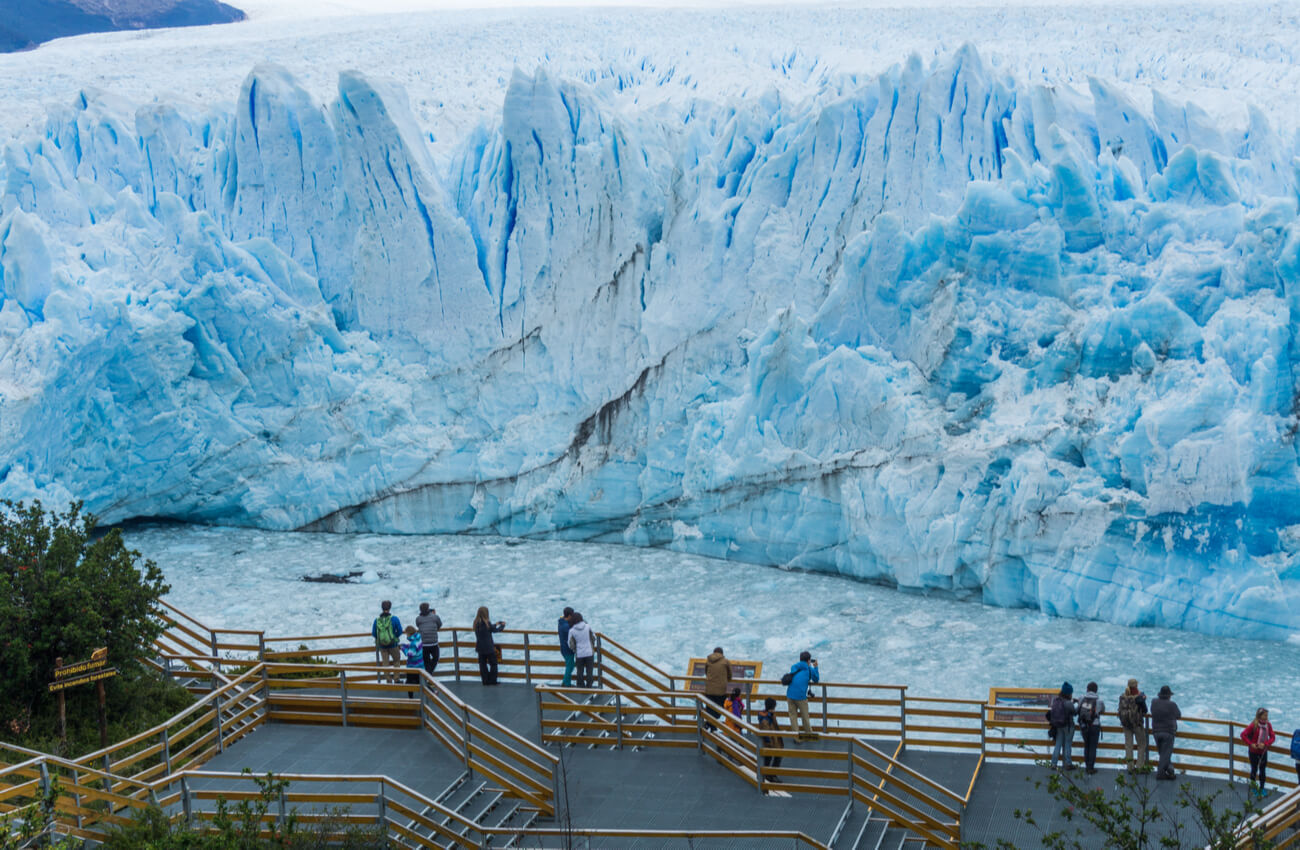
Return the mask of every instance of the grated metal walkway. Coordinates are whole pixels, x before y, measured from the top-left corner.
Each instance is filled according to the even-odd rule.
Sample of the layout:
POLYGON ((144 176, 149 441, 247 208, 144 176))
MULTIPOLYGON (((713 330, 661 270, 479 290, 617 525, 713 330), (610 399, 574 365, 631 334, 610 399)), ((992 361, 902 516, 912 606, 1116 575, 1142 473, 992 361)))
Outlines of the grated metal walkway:
MULTIPOLYGON (((646 749, 573 746, 553 749, 562 760, 557 825, 596 828, 798 830, 828 844, 847 802, 846 797, 811 795, 764 795, 695 749, 646 749)), ((462 775, 464 766, 422 731, 294 725, 276 723, 264 726, 208 763, 210 770, 324 774, 385 774, 434 800, 462 775)), ((1046 790, 1047 769, 1031 764, 984 763, 963 818, 963 841, 993 846, 1003 839, 1025 849, 1041 846, 1042 833, 1060 829, 1072 834, 1079 821, 1071 822, 1046 790), (1015 810, 1032 811, 1037 827, 1014 817, 1015 810)), ((487 688, 473 681, 447 684, 462 699, 531 740, 541 742, 536 697, 533 689, 510 684, 487 688)), ((1158 782, 1146 776, 1155 803, 1165 811, 1165 818, 1152 826, 1155 833, 1197 836, 1190 811, 1175 804, 1184 782, 1199 794, 1219 792, 1216 804, 1240 809, 1244 803, 1245 785, 1183 776, 1179 782, 1158 782)), ((908 749, 902 756, 903 763, 960 795, 965 795, 978 761, 975 756, 908 749)), ((835 847, 902 847, 903 832, 868 823, 864 805, 858 805, 835 847)), ((1103 770, 1091 777, 1080 768, 1072 776, 1082 785, 1115 789, 1116 770, 1103 770)), ((682 846, 643 838, 629 846, 638 848, 682 846)), ((1104 847, 1100 838, 1083 838, 1084 846, 1104 847)), ((839 748, 839 741, 822 741, 810 746, 839 748)))

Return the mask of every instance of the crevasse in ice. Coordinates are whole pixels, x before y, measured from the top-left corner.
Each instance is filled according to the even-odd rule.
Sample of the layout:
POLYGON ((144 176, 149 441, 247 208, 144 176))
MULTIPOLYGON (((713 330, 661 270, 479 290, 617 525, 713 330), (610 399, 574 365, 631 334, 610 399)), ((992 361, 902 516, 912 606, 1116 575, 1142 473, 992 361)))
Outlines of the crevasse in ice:
POLYGON ((865 85, 848 80, 803 103, 771 96, 638 109, 586 84, 516 72, 495 124, 470 133, 450 162, 435 162, 401 92, 348 72, 324 106, 276 67, 255 68, 229 112, 156 104, 135 108, 90 91, 50 117, 44 137, 6 146, 0 183, 0 496, 84 501, 106 521, 148 516, 287 529, 497 533, 663 546, 730 559, 827 571, 1066 615, 1277 639, 1300 624, 1295 327, 1300 292, 1297 151, 1257 110, 1236 130, 1156 94, 1143 105, 1100 79, 1085 92, 1017 83, 967 48, 929 68, 915 57, 865 85))

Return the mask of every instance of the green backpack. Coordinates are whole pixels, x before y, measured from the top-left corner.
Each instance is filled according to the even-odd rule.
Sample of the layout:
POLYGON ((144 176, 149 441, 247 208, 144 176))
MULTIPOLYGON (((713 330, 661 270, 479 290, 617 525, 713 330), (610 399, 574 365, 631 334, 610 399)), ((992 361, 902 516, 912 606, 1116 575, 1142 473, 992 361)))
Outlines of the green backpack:
POLYGON ((393 617, 389 614, 382 614, 376 621, 375 637, 377 646, 384 647, 395 645, 397 643, 397 639, 393 625, 393 617))

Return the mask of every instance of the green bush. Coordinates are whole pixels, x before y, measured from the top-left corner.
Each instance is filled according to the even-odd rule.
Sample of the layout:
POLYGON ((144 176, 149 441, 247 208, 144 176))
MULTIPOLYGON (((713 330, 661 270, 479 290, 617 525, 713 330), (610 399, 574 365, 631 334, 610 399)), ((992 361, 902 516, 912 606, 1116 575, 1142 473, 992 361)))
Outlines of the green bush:
POLYGON ((153 806, 140 813, 131 825, 113 830, 105 837, 102 846, 106 850, 254 850, 258 848, 275 848, 279 850, 353 850, 388 847, 385 830, 377 825, 362 826, 346 822, 347 809, 331 810, 323 821, 302 822, 296 809, 288 811, 282 819, 276 817, 280 794, 288 788, 289 782, 268 774, 264 777, 253 777, 259 788, 258 799, 241 801, 232 808, 224 798, 218 798, 215 816, 208 826, 198 819, 191 826, 181 822, 172 823, 159 807, 153 806))
MULTIPOLYGON (((23 741, 48 737, 55 722, 55 695, 47 691, 58 657, 69 663, 87 659, 98 646, 108 648, 109 665, 119 668, 121 675, 105 681, 111 704, 139 708, 139 690, 155 692, 161 685, 144 673, 138 657, 147 653, 164 626, 153 614, 156 601, 169 590, 158 567, 127 547, 117 529, 95 538, 95 518, 75 504, 65 512, 45 511, 39 502, 28 504, 5 501, 0 502, 0 671, 0 738, 23 741)), ((66 690, 70 731, 87 707, 93 724, 94 687, 87 685, 66 690)))

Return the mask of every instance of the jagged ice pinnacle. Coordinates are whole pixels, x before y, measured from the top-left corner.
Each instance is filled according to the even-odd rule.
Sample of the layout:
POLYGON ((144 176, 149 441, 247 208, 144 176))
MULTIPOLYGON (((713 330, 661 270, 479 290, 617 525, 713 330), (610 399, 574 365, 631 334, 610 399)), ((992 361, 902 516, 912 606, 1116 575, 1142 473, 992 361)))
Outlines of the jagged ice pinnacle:
POLYGON ((637 111, 587 84, 516 72, 496 124, 470 133, 449 162, 435 162, 401 92, 345 72, 333 103, 319 105, 284 70, 261 66, 248 76, 233 111, 123 105, 91 92, 51 116, 43 137, 6 146, 0 179, 0 496, 84 501, 106 521, 156 516, 284 529, 497 533, 663 546, 729 559, 820 570, 1082 617, 1278 639, 1300 626, 1300 479, 1296 455, 1300 254, 1296 150, 1254 109, 1245 129, 1222 128, 1197 107, 1156 96, 1147 108, 1100 80, 1087 93, 1016 83, 967 48, 930 68, 915 57, 868 84, 844 82, 803 103, 771 96, 637 111))

